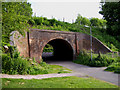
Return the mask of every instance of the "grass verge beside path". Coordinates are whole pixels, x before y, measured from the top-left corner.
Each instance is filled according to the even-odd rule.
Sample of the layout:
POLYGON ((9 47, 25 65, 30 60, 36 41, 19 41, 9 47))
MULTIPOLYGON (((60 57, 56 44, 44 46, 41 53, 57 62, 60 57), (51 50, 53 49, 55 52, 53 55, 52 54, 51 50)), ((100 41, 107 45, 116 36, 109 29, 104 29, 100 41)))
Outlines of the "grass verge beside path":
POLYGON ((73 71, 65 67, 57 65, 49 65, 48 72, 48 74, 55 73, 71 73, 73 71))
POLYGON ((110 83, 95 79, 96 78, 83 78, 72 76, 68 76, 70 77, 57 77, 53 78, 41 79, 37 80, 39 79, 24 80, 26 79, 11 79, 3 78, 2 81, 2 87, 5 88, 118 88, 118 86, 111 84, 110 83))

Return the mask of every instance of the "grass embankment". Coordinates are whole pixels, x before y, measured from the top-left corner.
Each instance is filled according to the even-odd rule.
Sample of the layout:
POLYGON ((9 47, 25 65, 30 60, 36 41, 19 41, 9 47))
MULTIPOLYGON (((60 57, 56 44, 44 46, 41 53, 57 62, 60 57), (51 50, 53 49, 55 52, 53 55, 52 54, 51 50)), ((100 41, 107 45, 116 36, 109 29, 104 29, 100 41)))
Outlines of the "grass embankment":
POLYGON ((84 51, 80 52, 80 54, 77 58, 77 60, 72 61, 79 64, 87 65, 93 67, 102 67, 106 66, 108 68, 104 70, 109 71, 111 71, 116 73, 120 73, 120 57, 113 57, 115 58, 111 57, 111 54, 107 55, 109 54, 92 54, 93 56, 92 55, 92 59, 91 61, 91 57, 90 53, 85 52, 87 51, 84 51))
POLYGON ((26 80, 22 79, 5 79, 7 78, 2 79, 2 87, 5 88, 118 88, 118 86, 112 84, 99 80, 97 80, 93 78, 83 78, 72 76, 68 77, 61 77, 51 78, 39 80, 37 79, 26 80))

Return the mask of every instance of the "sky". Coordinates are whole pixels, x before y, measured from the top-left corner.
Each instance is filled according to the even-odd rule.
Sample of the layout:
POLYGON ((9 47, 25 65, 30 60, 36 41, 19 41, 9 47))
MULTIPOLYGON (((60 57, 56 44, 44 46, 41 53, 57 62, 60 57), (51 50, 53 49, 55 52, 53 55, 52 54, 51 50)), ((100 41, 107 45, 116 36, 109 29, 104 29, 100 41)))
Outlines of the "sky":
POLYGON ((99 9, 100 5, 100 0, 29 0, 27 1, 31 3, 31 6, 33 10, 33 17, 34 15, 37 16, 41 17, 39 16, 47 17, 49 19, 54 18, 58 20, 63 21, 63 17, 64 19, 64 21, 67 22, 75 22, 76 19, 78 14, 80 14, 84 17, 91 18, 93 17, 101 19, 103 17, 101 16, 103 15, 99 14, 100 8, 99 9))

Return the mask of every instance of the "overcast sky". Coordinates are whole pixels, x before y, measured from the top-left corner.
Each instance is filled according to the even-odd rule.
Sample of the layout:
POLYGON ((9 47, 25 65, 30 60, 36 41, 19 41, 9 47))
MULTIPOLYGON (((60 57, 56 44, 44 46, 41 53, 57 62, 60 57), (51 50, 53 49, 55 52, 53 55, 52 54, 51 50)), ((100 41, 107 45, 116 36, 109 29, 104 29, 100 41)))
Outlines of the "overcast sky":
POLYGON ((46 17, 50 19, 51 18, 56 18, 57 20, 61 20, 62 22, 63 18, 64 18, 66 22, 70 22, 75 21, 75 20, 77 17, 78 13, 82 15, 83 17, 92 18, 90 17, 102 18, 102 15, 99 14, 100 8, 99 9, 100 5, 100 0, 28 0, 31 4, 31 6, 33 10, 33 15, 46 17))

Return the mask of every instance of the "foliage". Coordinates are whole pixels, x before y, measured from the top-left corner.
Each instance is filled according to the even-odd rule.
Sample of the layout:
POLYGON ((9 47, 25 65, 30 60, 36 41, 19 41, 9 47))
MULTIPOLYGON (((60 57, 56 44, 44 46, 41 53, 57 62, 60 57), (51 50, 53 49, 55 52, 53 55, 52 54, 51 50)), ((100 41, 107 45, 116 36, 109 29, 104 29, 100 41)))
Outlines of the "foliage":
POLYGON ((75 22, 76 24, 81 25, 82 17, 79 13, 75 22))
POLYGON ((85 17, 82 17, 79 13, 75 22, 75 23, 79 25, 86 25, 90 26, 91 23, 90 20, 85 17))
POLYGON ((115 62, 117 63, 113 63, 104 70, 106 71, 112 71, 116 73, 120 73, 120 62, 115 62))
POLYGON ((107 66, 111 64, 115 61, 116 61, 114 58, 108 57, 104 55, 99 54, 97 55, 98 54, 93 54, 92 61, 91 58, 90 53, 85 52, 87 51, 83 51, 81 52, 80 52, 79 56, 76 58, 78 59, 73 61, 76 63, 77 63, 90 66, 94 67, 98 67, 107 66))
POLYGON ((53 48, 50 44, 46 44, 46 45, 43 50, 43 52, 53 52, 53 48))
POLYGON ((2 73, 9 74, 29 74, 33 75, 40 74, 57 73, 68 73, 72 70, 70 70, 61 66, 55 65, 57 66, 53 65, 49 65, 44 62, 41 62, 40 64, 36 62, 36 60, 34 59, 31 61, 30 62, 28 58, 24 58, 18 55, 21 54, 17 52, 17 51, 13 53, 13 57, 11 58, 12 57, 8 54, 2 54, 2 73), (67 71, 64 71, 65 70, 67 71))
POLYGON ((120 51, 120 47, 118 46, 120 46, 120 42, 117 40, 116 39, 116 38, 106 33, 107 32, 103 29, 99 29, 95 28, 97 29, 93 28, 92 29, 92 35, 101 41, 113 51, 120 51))
POLYGON ((96 58, 93 58, 93 61, 92 61, 90 66, 99 66, 97 67, 102 66, 107 66, 113 63, 115 60, 116 59, 112 58, 99 54, 96 58))
POLYGON ((90 20, 85 17, 82 17, 79 13, 75 22, 77 25, 87 25, 88 26, 93 25, 91 26, 102 28, 106 28, 106 22, 108 21, 101 19, 95 18, 91 18, 90 20))
POLYGON ((18 30, 20 34, 25 35, 25 31, 24 33, 25 30, 29 30, 29 26, 30 27, 28 23, 28 22, 31 17, 32 13, 31 4, 26 2, 2 2, 2 33, 3 35, 2 36, 7 38, 5 40, 4 37, 2 42, 7 43, 9 42, 10 33, 13 31, 17 30, 17 32, 18 30))
POLYGON ((97 18, 91 18, 90 21, 93 27, 94 26, 99 26, 100 24, 99 19, 97 18))
POLYGON ((85 17, 83 17, 81 23, 82 25, 86 25, 90 26, 91 22, 89 21, 90 20, 85 17))
POLYGON ((100 24, 100 28, 101 27, 105 29, 106 29, 107 24, 106 26, 107 21, 103 19, 99 19, 100 24))
POLYGON ((106 22, 108 21, 101 19, 95 18, 91 18, 90 21, 92 26, 96 27, 105 28, 106 28, 106 22))
POLYGON ((2 73, 11 74, 27 74, 29 70, 28 66, 29 67, 30 67, 28 63, 27 64, 27 60, 24 60, 20 57, 16 58, 12 58, 9 56, 5 54, 3 54, 2 57, 2 73))
POLYGON ((107 33, 114 36, 115 37, 120 41, 120 30, 119 32, 120 28, 120 1, 118 2, 105 2, 105 4, 100 4, 102 5, 101 8, 100 14, 102 14, 104 18, 107 22, 107 33))
POLYGON ((100 52, 97 56, 97 54, 92 54, 93 56, 92 55, 92 60, 91 62, 90 53, 85 52, 87 51, 82 51, 81 53, 80 51, 79 57, 78 55, 77 60, 72 61, 79 64, 81 64, 86 65, 94 67, 98 67, 109 66, 104 70, 107 71, 111 71, 116 73, 120 73, 120 57, 116 56, 114 57, 113 58, 111 53, 107 54, 100 54, 100 52))
POLYGON ((42 25, 43 21, 43 18, 41 17, 33 17, 33 19, 36 25, 42 25))
POLYGON ((116 62, 113 63, 106 68, 105 71, 111 71, 116 73, 120 73, 120 57, 118 57, 116 62))
POLYGON ((29 79, 31 80, 24 79, 15 79, 3 78, 2 81, 2 87, 5 88, 69 88, 67 89, 72 88, 87 88, 87 90, 89 90, 89 88, 102 88, 100 89, 105 88, 112 88, 111 90, 114 88, 118 88, 119 87, 110 83, 105 82, 94 78, 84 78, 72 76, 69 77, 57 77, 51 78, 41 79, 37 80, 39 79, 29 79))

